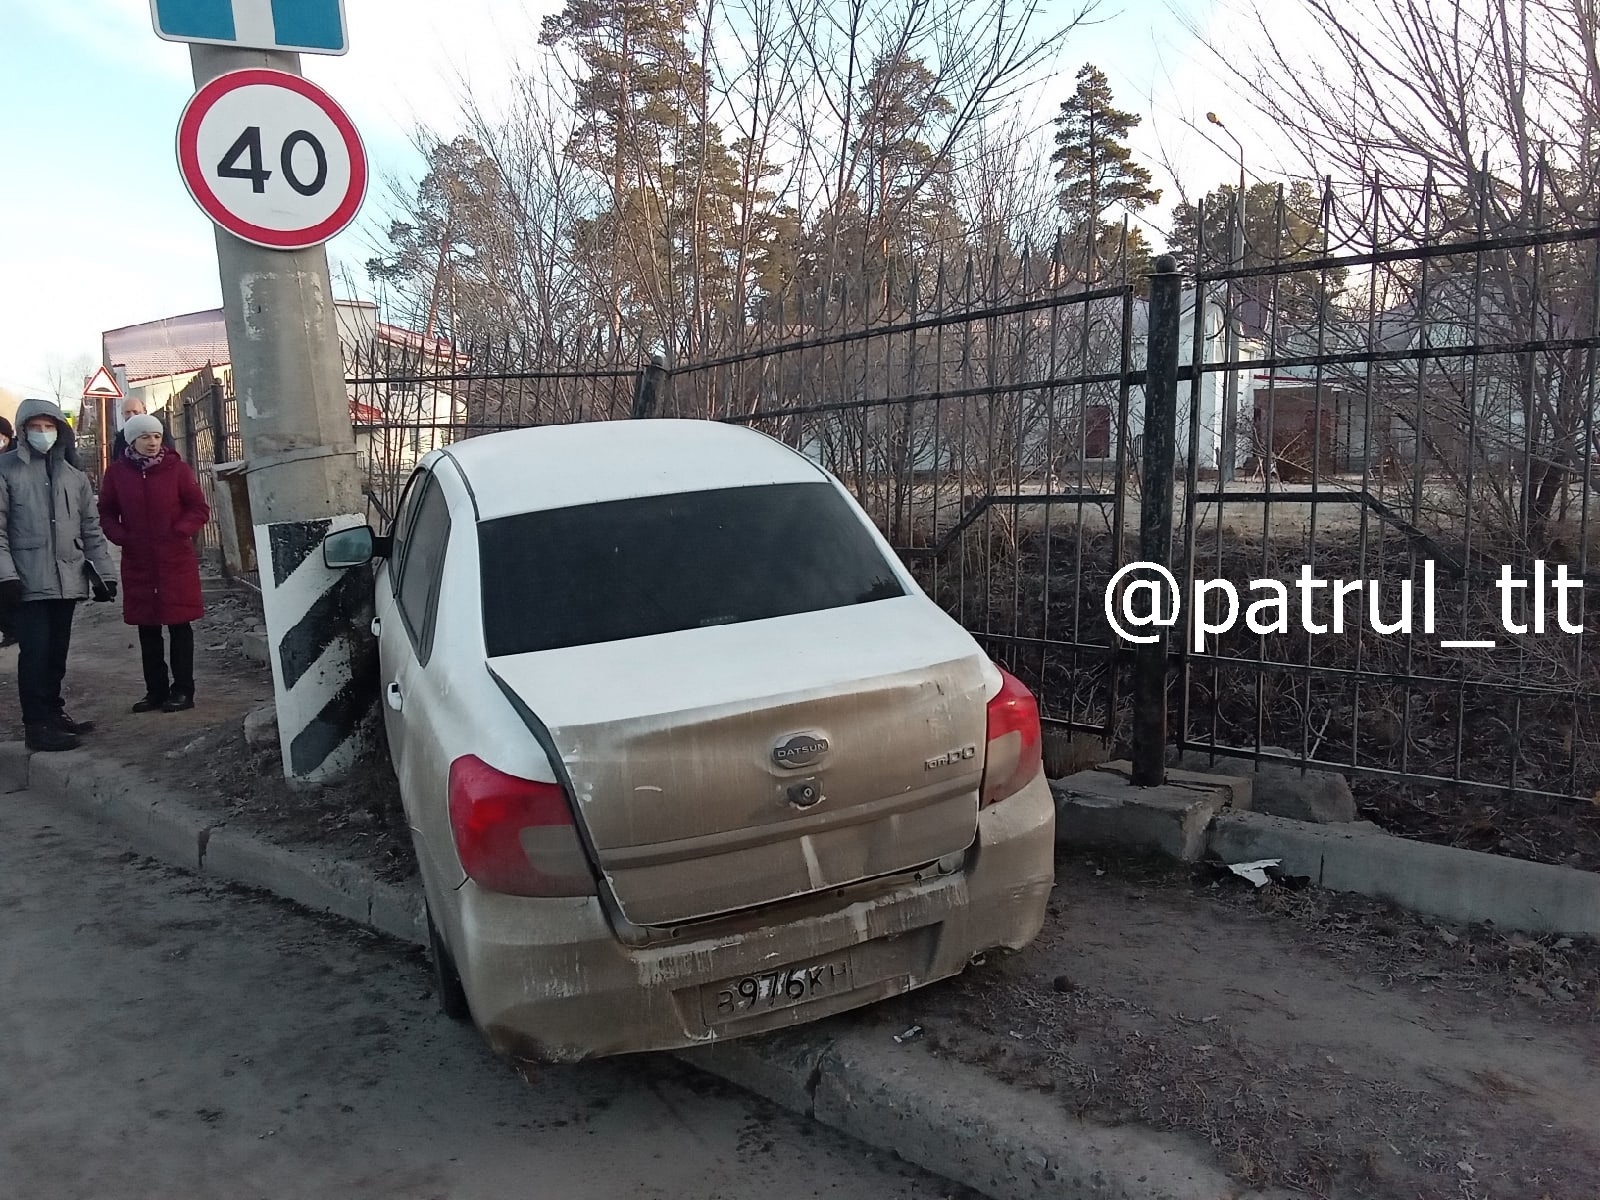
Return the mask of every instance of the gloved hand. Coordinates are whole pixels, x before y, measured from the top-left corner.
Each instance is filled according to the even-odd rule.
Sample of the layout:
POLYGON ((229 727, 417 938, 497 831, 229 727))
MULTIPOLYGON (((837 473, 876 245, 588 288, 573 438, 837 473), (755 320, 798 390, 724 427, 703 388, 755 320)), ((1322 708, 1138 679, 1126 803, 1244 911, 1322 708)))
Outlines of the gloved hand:
POLYGON ((11 609, 22 603, 25 589, 20 579, 0 580, 0 610, 11 609))
POLYGON ((105 602, 111 602, 116 600, 118 589, 118 580, 114 578, 105 579, 103 594, 95 596, 95 599, 105 602))

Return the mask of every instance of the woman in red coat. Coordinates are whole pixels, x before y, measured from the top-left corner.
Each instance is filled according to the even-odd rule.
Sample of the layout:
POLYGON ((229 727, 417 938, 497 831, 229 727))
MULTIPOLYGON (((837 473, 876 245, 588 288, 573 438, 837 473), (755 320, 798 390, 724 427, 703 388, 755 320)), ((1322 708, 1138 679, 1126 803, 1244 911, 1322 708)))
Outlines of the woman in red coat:
POLYGON ((172 449, 164 446, 162 425, 155 417, 140 415, 130 418, 123 428, 129 448, 106 468, 100 492, 99 511, 106 536, 122 548, 121 572, 125 623, 138 626, 147 694, 133 706, 133 712, 174 712, 194 708, 194 641, 191 623, 204 615, 198 556, 192 540, 209 519, 209 508, 192 469, 172 449), (163 651, 162 625, 167 626, 171 647, 171 677, 163 651))

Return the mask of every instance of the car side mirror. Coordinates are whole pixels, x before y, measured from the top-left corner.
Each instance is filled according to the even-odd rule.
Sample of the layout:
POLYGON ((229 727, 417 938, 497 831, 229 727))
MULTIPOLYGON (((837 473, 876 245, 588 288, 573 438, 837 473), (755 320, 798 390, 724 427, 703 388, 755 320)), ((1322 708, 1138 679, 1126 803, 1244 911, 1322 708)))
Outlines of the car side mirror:
POLYGON ((368 525, 339 530, 329 534, 323 540, 322 547, 324 564, 331 569, 341 570, 366 565, 375 557, 381 557, 387 554, 389 538, 380 539, 368 525), (386 543, 380 548, 379 542, 386 543))

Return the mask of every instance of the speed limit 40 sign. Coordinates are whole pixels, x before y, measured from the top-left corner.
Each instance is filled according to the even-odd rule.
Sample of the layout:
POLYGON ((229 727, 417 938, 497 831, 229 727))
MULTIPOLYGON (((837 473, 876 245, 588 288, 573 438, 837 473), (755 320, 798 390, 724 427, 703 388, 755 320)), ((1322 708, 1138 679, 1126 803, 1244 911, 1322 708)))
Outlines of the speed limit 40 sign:
POLYGON ((185 107, 178 126, 177 151, 182 179, 198 205, 217 225, 247 242, 288 251, 321 244, 347 226, 360 208, 369 179, 365 153, 353 122, 325 91, 298 75, 255 67, 226 73, 204 84, 185 107))

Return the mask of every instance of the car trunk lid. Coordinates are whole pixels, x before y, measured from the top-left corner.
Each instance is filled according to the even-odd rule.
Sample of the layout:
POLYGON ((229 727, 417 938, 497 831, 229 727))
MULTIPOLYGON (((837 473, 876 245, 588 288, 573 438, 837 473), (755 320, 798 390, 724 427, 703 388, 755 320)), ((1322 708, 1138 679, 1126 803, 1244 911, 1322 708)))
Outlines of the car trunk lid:
POLYGON ((842 608, 492 659, 490 669, 549 735, 569 780, 589 845, 624 917, 638 925, 668 925, 783 900, 908 869, 966 849, 974 837, 992 669, 966 633, 921 595, 842 608))

